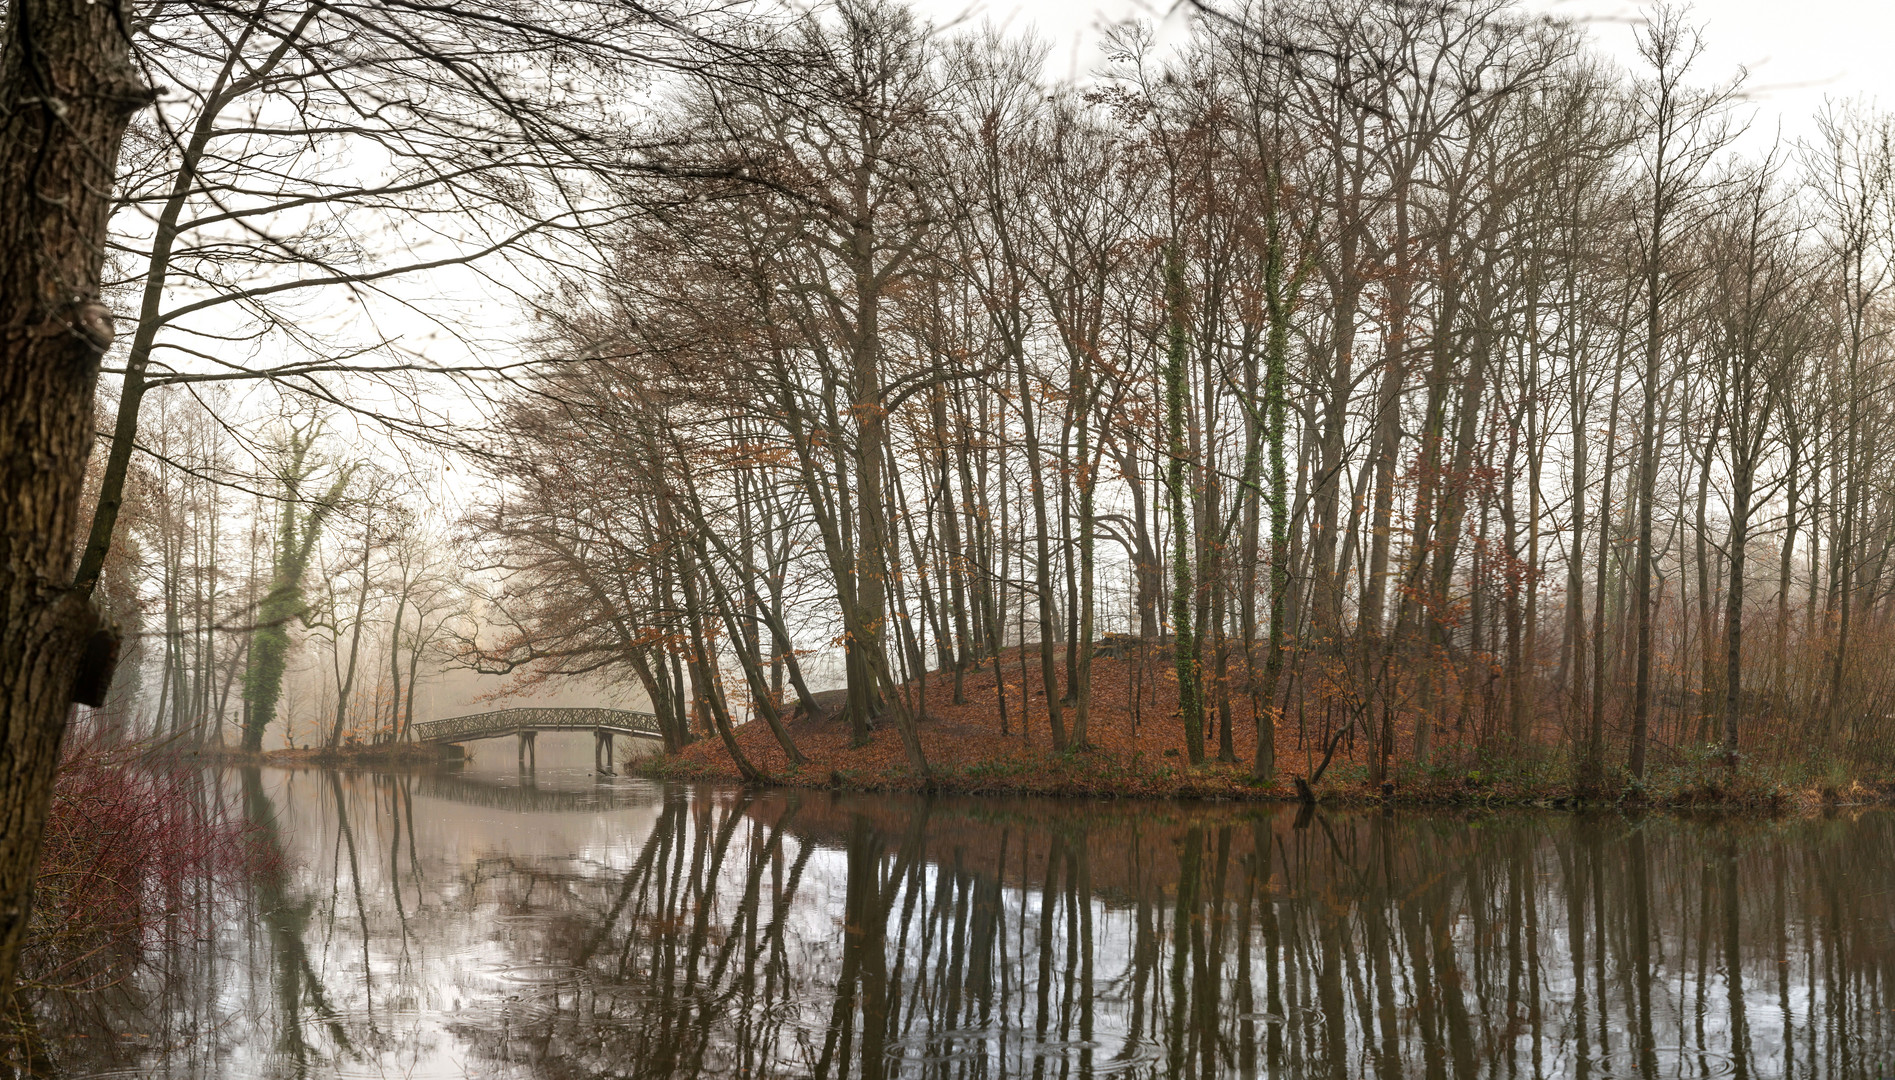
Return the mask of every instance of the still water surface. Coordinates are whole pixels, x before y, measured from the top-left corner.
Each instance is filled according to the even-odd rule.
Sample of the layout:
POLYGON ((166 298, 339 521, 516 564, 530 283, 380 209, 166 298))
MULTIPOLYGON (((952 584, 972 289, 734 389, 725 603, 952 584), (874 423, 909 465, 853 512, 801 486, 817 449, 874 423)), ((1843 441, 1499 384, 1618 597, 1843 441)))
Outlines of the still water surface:
POLYGON ((225 775, 233 800, 283 854, 282 872, 248 882, 183 973, 113 1020, 118 1032, 48 1031, 74 1074, 206 1077, 1435 1077, 1888 1077, 1895 1069, 1895 812, 1867 811, 1788 821, 1506 813, 1344 813, 1199 805, 851 796, 667 785, 589 775, 589 743, 550 754, 524 783, 505 753, 456 773, 394 776, 256 770, 225 775))

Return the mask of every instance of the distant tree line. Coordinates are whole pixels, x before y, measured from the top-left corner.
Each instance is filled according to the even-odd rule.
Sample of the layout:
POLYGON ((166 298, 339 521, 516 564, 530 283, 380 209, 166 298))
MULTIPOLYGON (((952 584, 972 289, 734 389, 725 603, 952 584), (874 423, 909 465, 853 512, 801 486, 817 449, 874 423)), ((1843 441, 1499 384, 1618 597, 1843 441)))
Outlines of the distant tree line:
POLYGON ((233 395, 213 389, 200 398, 158 397, 142 421, 147 456, 133 461, 99 591, 101 603, 129 633, 111 695, 88 719, 111 737, 260 750, 267 731, 303 746, 401 741, 413 719, 418 683, 453 658, 458 621, 469 613, 450 536, 427 471, 397 472, 369 460, 344 457, 344 438, 313 412, 265 418, 233 434, 216 416, 233 395))

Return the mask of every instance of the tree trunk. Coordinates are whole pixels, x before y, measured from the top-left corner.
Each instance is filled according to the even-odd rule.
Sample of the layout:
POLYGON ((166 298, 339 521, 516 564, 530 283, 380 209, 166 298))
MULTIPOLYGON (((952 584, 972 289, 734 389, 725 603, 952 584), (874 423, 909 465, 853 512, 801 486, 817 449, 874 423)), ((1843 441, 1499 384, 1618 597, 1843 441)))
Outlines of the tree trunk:
POLYGON ((721 688, 717 679, 713 650, 708 639, 707 616, 697 588, 699 570, 687 549, 680 552, 679 583, 684 602, 684 614, 688 624, 690 657, 697 707, 706 714, 741 776, 747 781, 756 782, 764 776, 746 756, 737 743, 721 688))
POLYGON ((119 147, 129 117, 150 98, 128 60, 127 13, 113 0, 14 0, 8 5, 0 85, 0 312, 0 613, 0 994, 11 987, 30 912, 41 836, 70 702, 102 705, 117 642, 84 597, 69 589, 78 530, 83 471, 92 446, 94 397, 101 356, 112 340, 112 324, 98 290, 119 147))
POLYGON ((945 391, 937 386, 930 395, 932 416, 935 427, 942 540, 941 572, 945 577, 954 625, 953 703, 959 705, 967 702, 964 690, 964 672, 970 658, 970 629, 968 619, 965 573, 969 562, 963 551, 959 529, 959 515, 952 483, 947 449, 948 431, 945 391))
MULTIPOLYGON (((1749 460, 1741 460, 1734 471, 1730 534, 1728 544, 1730 568, 1725 620, 1725 699, 1722 750, 1728 764, 1734 769, 1738 759, 1738 741, 1742 702, 1742 676, 1743 612, 1750 506, 1753 495, 1753 466, 1749 460)), ((1740 443, 1738 450, 1741 455, 1749 450, 1748 445, 1740 443)))
POLYGON ((1714 420, 1703 448, 1703 456, 1700 466, 1694 512, 1698 618, 1700 638, 1700 690, 1696 697, 1700 742, 1708 741, 1716 679, 1716 631, 1707 517, 1711 468, 1718 438, 1718 425, 1714 420))
POLYGON ((1260 702, 1255 719, 1258 726, 1253 775, 1263 783, 1273 780, 1276 769, 1276 700, 1286 647, 1286 608, 1291 582, 1291 561, 1286 447, 1289 315, 1294 303, 1283 280, 1285 259, 1279 217, 1271 213, 1269 232, 1270 249, 1266 263, 1266 295, 1270 306, 1264 385, 1264 414, 1269 463, 1270 555, 1271 565, 1264 684, 1256 698, 1260 702))
POLYGON ((1039 651, 1041 674, 1053 749, 1064 752, 1067 742, 1056 663, 1057 606, 1054 594, 1049 520, 1041 446, 1034 417, 1035 409, 1024 350, 1016 349, 1015 359, 1027 466, 1027 486, 1031 495, 1036 535, 1033 564, 1040 638, 1039 651))
POLYGON ((1788 438, 1787 482, 1784 536, 1779 555, 1777 600, 1773 648, 1773 685, 1779 708, 1787 707, 1787 654, 1790 592, 1792 586, 1793 564, 1798 528, 1799 499, 1801 476, 1801 441, 1792 417, 1788 438))
POLYGON ((1408 355, 1407 330, 1411 294, 1408 213, 1406 192, 1398 192, 1395 209, 1396 231, 1394 241, 1397 263, 1393 279, 1389 282, 1390 298, 1383 350, 1383 376, 1376 403, 1374 443, 1375 476, 1367 572, 1358 627, 1377 641, 1386 630, 1386 609, 1397 470, 1401 436, 1401 396, 1406 380, 1408 355))
MULTIPOLYGON (((398 740, 403 730, 402 716, 403 691, 401 653, 401 638, 403 614, 408 595, 408 585, 404 583, 403 591, 397 595, 397 602, 391 622, 390 651, 389 657, 391 681, 390 709, 387 741, 392 742, 398 740)), ((418 619, 417 634, 420 629, 418 619)))
MULTIPOLYGON (((336 713, 327 744, 332 749, 339 745, 357 670, 361 637, 371 583, 369 562, 373 535, 372 519, 364 522, 364 543, 362 565, 363 581, 356 610, 346 674, 338 683, 338 696, 336 713)), ((337 644, 339 649, 340 627, 337 627, 337 644)))
POLYGON ((1580 726, 1587 682, 1586 618, 1584 588, 1585 542, 1587 522, 1586 488, 1588 481, 1588 448, 1590 442, 1586 430, 1589 403, 1585 393, 1585 351, 1573 361, 1569 394, 1569 427, 1572 434, 1571 488, 1572 494, 1570 537, 1566 553, 1567 573, 1560 687, 1569 691, 1570 712, 1569 739, 1575 747, 1580 743, 1580 726))
MULTIPOLYGON (((1661 307, 1658 241, 1654 239, 1648 283, 1647 333, 1639 459, 1635 555, 1631 601, 1635 606, 1635 679, 1627 761, 1629 774, 1635 783, 1643 780, 1650 710, 1653 649, 1653 610, 1652 581, 1654 569, 1653 514, 1658 466, 1657 410, 1661 355, 1661 307)), ((1654 236, 1659 234, 1659 224, 1654 225, 1654 236)))
POLYGON ((1166 252, 1165 280, 1168 317, 1168 344, 1165 368, 1165 404, 1168 434, 1169 499, 1173 533, 1172 546, 1174 660, 1178 678, 1179 718, 1184 727, 1188 760, 1192 766, 1203 764, 1203 716, 1197 658, 1198 654, 1192 631, 1193 574, 1191 564, 1190 516, 1186 510, 1188 465, 1185 442, 1186 366, 1188 352, 1186 300, 1181 253, 1175 240, 1166 252))
POLYGON ((1091 749, 1088 730, 1091 699, 1090 679, 1094 637, 1095 554, 1094 490, 1100 458, 1092 446, 1090 416, 1092 406, 1089 361, 1083 359, 1079 365, 1079 382, 1076 407, 1077 411, 1078 512, 1079 518, 1077 649, 1071 672, 1073 715, 1070 737, 1072 746, 1078 750, 1091 749))
POLYGON ((1517 483, 1518 427, 1508 444, 1498 509, 1502 524, 1502 545, 1506 564, 1501 578, 1503 617, 1506 635, 1505 672, 1505 702, 1508 738, 1514 748, 1525 746, 1529 732, 1528 690, 1524 667, 1526 629, 1522 593, 1531 571, 1530 566, 1523 568, 1520 549, 1520 532, 1515 496, 1517 483))
MULTIPOLYGON (((756 710, 766 723, 792 766, 801 766, 805 761, 781 717, 756 645, 743 639, 741 633, 746 624, 740 621, 738 607, 711 562, 704 538, 706 531, 700 518, 698 523, 697 552, 699 565, 705 569, 704 580, 711 588, 713 605, 717 608, 746 677, 756 710)), ((756 597, 753 591, 749 596, 754 603, 756 597)))
POLYGON ((1578 772, 1578 786, 1581 794, 1589 796, 1598 794, 1604 783, 1604 706, 1607 687, 1606 649, 1608 620, 1606 614, 1608 571, 1613 546, 1612 505, 1624 365, 1624 352, 1621 348, 1615 356, 1612 394, 1610 398, 1602 474, 1602 489, 1596 517, 1598 525, 1591 650, 1592 686, 1585 745, 1578 772))

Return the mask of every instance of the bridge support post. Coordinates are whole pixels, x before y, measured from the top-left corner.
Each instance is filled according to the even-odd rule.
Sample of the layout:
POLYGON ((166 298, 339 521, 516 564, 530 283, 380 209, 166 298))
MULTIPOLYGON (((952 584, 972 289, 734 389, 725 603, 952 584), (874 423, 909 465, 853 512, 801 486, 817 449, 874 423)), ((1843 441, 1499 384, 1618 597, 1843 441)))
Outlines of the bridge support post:
POLYGON ((522 729, 517 732, 518 744, 518 766, 522 769, 536 768, 536 731, 522 729))
POLYGON ((595 729, 595 771, 601 775, 614 775, 613 732, 603 729, 595 729))

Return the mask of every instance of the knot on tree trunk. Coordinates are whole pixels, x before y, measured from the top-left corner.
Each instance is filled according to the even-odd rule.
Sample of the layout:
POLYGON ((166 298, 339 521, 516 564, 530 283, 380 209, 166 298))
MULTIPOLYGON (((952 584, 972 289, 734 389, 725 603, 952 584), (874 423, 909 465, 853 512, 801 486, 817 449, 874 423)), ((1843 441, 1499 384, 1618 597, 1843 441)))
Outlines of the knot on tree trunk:
POLYGON ((109 350, 115 339, 115 324, 110 310, 103 303, 96 300, 85 300, 71 305, 68 318, 63 321, 78 336, 86 342, 96 355, 102 355, 109 350))
POLYGON ((120 655, 121 634, 117 625, 107 619, 89 597, 77 589, 63 589, 46 609, 46 619, 52 624, 47 638, 56 648, 73 650, 76 655, 68 700, 95 708, 103 705, 111 687, 120 655))
POLYGON ((116 625, 99 625, 88 635, 82 650, 71 694, 71 701, 95 708, 102 707, 105 703, 114 678, 120 655, 121 636, 116 625))
POLYGON ((112 102, 120 116, 128 118, 150 105, 165 92, 164 88, 149 86, 140 78, 136 68, 126 62, 121 68, 116 78, 109 81, 105 97, 112 102))

